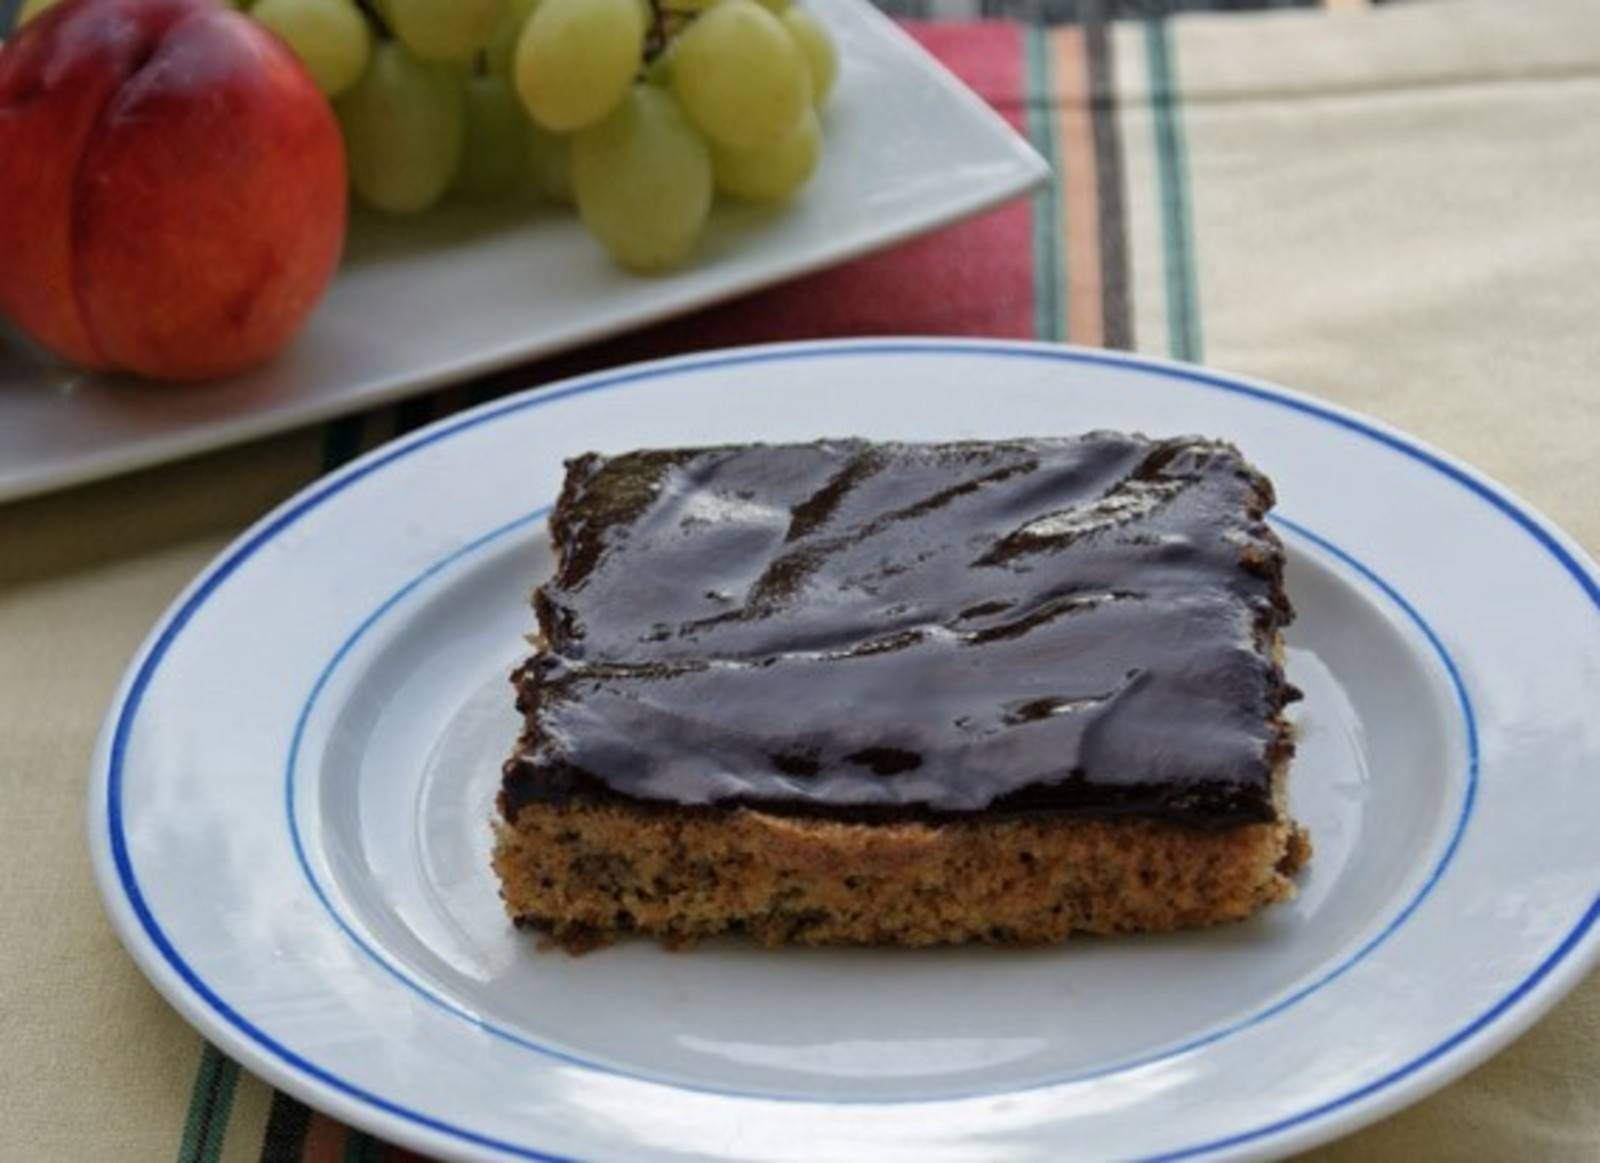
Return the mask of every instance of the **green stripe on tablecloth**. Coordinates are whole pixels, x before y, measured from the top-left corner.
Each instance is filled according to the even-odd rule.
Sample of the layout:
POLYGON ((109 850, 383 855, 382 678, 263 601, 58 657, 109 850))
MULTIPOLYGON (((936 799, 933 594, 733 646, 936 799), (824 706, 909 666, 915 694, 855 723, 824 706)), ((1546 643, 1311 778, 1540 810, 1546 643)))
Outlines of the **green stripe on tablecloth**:
POLYGON ((343 1163, 382 1163, 385 1148, 382 1142, 363 1132, 351 1128, 347 1135, 343 1159, 343 1163))
POLYGON ((329 472, 354 458, 361 450, 365 424, 365 416, 359 413, 335 419, 327 424, 324 434, 323 453, 323 472, 329 472))
POLYGON ((1062 321, 1065 316, 1065 280, 1061 277, 1059 226, 1061 219, 1061 194, 1056 143, 1055 114, 1056 97, 1045 29, 1030 27, 1023 30, 1026 125, 1029 139, 1051 167, 1052 179, 1047 187, 1032 198, 1034 321, 1036 339, 1058 341, 1062 338, 1062 321))
POLYGON ((1165 21, 1153 18, 1145 24, 1150 89, 1162 207, 1162 227, 1166 268, 1166 288, 1169 352, 1174 358, 1197 362, 1202 359, 1198 296, 1189 195, 1189 181, 1172 50, 1165 21))
POLYGON ((260 1157, 261 1163, 300 1163, 311 1116, 310 1109, 297 1100, 281 1092, 274 1092, 266 1127, 263 1137, 260 1157))
POLYGON ((239 1066, 207 1042, 204 1046, 192 1091, 188 1112, 177 1158, 179 1163, 214 1163, 219 1157, 226 1135, 235 1090, 239 1076, 239 1066))
POLYGON ((405 398, 393 406, 394 423, 393 428, 396 436, 404 435, 426 425, 436 418, 442 393, 431 392, 422 395, 405 398))

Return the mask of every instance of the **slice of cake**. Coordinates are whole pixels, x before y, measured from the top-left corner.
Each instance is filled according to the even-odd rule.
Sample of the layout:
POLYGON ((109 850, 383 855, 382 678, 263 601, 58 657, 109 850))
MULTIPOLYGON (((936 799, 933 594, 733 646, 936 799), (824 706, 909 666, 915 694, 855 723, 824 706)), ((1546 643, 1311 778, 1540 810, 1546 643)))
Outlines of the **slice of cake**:
POLYGON ((510 917, 577 950, 635 931, 675 944, 733 930, 767 943, 1047 942, 1082 932, 1164 930, 1237 920, 1289 895, 1310 846, 1285 809, 1284 782, 1294 744, 1282 710, 1298 694, 1282 674, 1280 630, 1293 616, 1282 586, 1283 548, 1263 518, 1274 500, 1270 482, 1223 442, 1093 433, 1079 438, 888 445, 855 440, 650 451, 573 459, 551 521, 557 571, 535 594, 539 649, 513 676, 525 729, 504 771, 493 861, 510 917))

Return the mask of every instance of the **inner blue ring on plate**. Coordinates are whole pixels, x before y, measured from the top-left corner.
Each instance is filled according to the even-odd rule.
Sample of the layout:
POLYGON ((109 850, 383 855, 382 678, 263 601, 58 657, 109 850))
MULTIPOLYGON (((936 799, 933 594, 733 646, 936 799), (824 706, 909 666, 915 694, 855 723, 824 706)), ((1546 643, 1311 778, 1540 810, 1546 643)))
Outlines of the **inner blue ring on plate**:
MULTIPOLYGON (((429 445, 505 416, 579 395, 703 369, 788 360, 885 355, 936 355, 1043 360, 1129 369, 1207 389, 1228 392, 1294 411, 1368 438, 1430 468, 1474 494, 1519 526, 1571 576, 1599 611, 1600 584, 1556 537, 1508 498, 1455 465, 1393 433, 1331 407, 1210 372, 1117 353, 1084 351, 1021 343, 858 341, 711 355, 605 374, 482 408, 357 461, 263 522, 203 576, 162 627, 140 662, 115 717, 107 764, 107 830, 115 872, 130 908, 160 956, 206 1007, 290 1069, 385 1113, 452 1138, 533 1159, 552 1158, 534 1149, 494 1138, 408 1108, 342 1079, 278 1042, 248 1020, 204 982, 184 960, 150 911, 132 867, 123 818, 122 791, 128 741, 145 694, 162 660, 197 611, 234 571, 275 537, 325 501, 399 459, 429 445)), ((1312 1121, 1378 1093, 1449 1053, 1497 1020, 1526 996, 1576 949, 1600 916, 1599 894, 1565 937, 1522 981, 1482 1014, 1423 1054, 1360 1087, 1317 1106, 1238 1133, 1185 1148, 1164 1157, 1188 1157, 1258 1140, 1312 1121)))
POLYGON ((427 582, 550 513, 547 504, 480 535, 421 570, 361 620, 324 666, 299 711, 284 768, 284 796, 286 820, 297 862, 323 909, 364 955, 425 1001, 497 1038, 565 1064, 692 1092, 786 1102, 879 1106, 957 1100, 1002 1093, 1011 1094, 1092 1080, 1147 1066, 1197 1050, 1252 1027, 1294 1006, 1350 970, 1398 930, 1435 887, 1457 850, 1475 803, 1478 773, 1478 743, 1475 713, 1453 658, 1421 613, 1383 577, 1323 537, 1277 513, 1273 522, 1348 566, 1392 603, 1420 630, 1446 670, 1461 711, 1467 758, 1466 785, 1456 819, 1443 852, 1417 892, 1381 930, 1330 970, 1256 1013, 1169 1048, 1090 1070, 1057 1076, 1024 1085, 922 1097, 890 1098, 817 1097, 698 1084, 632 1071, 556 1049, 474 1015, 417 980, 366 941, 333 903, 308 859, 297 816, 296 774, 307 725, 327 684, 366 634, 427 582))

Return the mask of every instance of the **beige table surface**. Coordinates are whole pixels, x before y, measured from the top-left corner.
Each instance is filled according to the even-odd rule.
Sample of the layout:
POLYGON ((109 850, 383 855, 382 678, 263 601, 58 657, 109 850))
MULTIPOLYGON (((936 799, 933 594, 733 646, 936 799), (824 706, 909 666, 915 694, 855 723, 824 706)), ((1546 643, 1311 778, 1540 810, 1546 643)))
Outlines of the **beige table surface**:
MULTIPOLYGON (((1583 0, 1442 0, 1364 11, 1176 18, 1167 31, 1179 78, 1193 246, 1192 354, 1217 367, 1264 376, 1391 421, 1496 476, 1571 532, 1594 555, 1600 548, 1600 3, 1583 0)), ((271 1089, 222 1062, 147 986, 112 934, 90 879, 81 817, 93 736, 123 668, 146 631, 181 587, 250 520, 323 471, 331 436, 317 429, 55 495, 0 506, 0 1160, 380 1157, 383 1146, 303 1113, 291 1150, 274 1130, 271 1089)), ((1322 1159, 1600 1161, 1600 978, 1591 976, 1519 1042, 1432 1098, 1313 1155, 1322 1159)), ((1113 32, 1127 161, 1132 307, 1142 348, 1167 355, 1175 306, 1163 264, 1161 183, 1155 180, 1145 31, 1123 26, 1113 32)), ((362 427, 366 443, 381 439, 392 418, 380 414, 362 427)))

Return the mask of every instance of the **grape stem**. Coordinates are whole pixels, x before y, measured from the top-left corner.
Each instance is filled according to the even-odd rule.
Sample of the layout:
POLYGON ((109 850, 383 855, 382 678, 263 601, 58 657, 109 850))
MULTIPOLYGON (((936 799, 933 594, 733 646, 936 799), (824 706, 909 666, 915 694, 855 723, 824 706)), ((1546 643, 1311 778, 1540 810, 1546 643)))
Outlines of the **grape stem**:
POLYGON ((393 32, 388 26, 373 0, 354 0, 356 5, 372 24, 379 38, 386 40, 393 38, 393 32))
POLYGON ((651 0, 650 5, 651 17, 649 27, 646 32, 644 51, 644 59, 647 64, 654 61, 665 49, 668 42, 666 19, 667 14, 661 0, 651 0))
POLYGON ((646 32, 644 60, 647 65, 665 52, 674 37, 679 34, 700 15, 700 9, 675 7, 670 0, 650 0, 651 20, 646 32))

